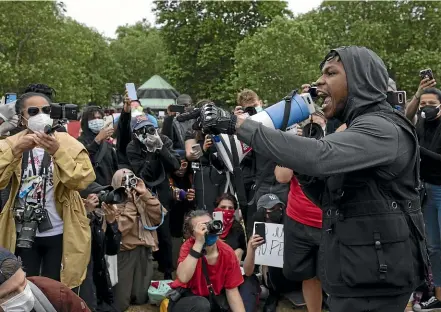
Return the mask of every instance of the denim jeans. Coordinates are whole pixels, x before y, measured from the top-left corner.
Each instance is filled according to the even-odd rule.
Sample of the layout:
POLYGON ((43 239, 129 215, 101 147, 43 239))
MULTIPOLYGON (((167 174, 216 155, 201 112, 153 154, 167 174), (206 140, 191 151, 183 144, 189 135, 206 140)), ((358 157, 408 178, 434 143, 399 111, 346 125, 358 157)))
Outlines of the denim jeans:
POLYGON ((441 287, 441 185, 436 185, 425 183, 426 193, 427 193, 424 205, 423 206, 423 212, 426 230, 427 243, 432 269, 433 278, 435 287, 441 287))

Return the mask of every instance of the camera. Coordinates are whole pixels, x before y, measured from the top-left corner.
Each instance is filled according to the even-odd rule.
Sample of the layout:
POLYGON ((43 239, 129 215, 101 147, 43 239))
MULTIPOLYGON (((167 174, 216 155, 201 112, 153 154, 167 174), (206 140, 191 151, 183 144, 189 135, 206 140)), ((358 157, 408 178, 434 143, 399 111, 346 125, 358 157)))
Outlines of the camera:
POLYGON ((44 130, 47 135, 52 133, 66 124, 68 120, 77 120, 78 114, 78 105, 73 104, 61 103, 52 103, 51 106, 51 110, 50 115, 51 119, 58 120, 56 126, 51 126, 47 125, 44 130))
POLYGON ((34 243, 37 228, 40 234, 53 228, 52 224, 49 217, 47 210, 43 208, 41 204, 27 203, 25 207, 19 207, 14 209, 14 217, 16 222, 18 235, 17 240, 17 247, 22 248, 32 248, 32 244, 34 243))
POLYGON ((119 188, 109 191, 111 190, 104 190, 100 192, 97 194, 99 201, 99 207, 101 207, 102 203, 105 203, 110 205, 115 204, 119 204, 123 203, 127 200, 127 196, 125 187, 119 187, 119 188))
POLYGON ((218 235, 222 234, 223 228, 223 222, 219 220, 211 220, 211 221, 207 223, 207 228, 208 234, 213 234, 218 235))
POLYGON ((133 174, 127 174, 123 176, 122 181, 123 187, 128 190, 135 188, 138 182, 138 181, 137 177, 133 174))

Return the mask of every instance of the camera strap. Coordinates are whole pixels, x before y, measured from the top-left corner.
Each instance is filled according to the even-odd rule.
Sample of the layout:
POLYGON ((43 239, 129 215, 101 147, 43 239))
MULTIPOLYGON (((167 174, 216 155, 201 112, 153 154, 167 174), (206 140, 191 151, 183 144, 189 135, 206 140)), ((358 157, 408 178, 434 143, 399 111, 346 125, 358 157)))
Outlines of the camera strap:
MULTIPOLYGON (((45 209, 46 197, 46 192, 48 176, 48 169, 50 164, 51 158, 51 157, 47 151, 45 151, 44 154, 40 169, 38 175, 38 176, 42 177, 43 181, 43 186, 42 195, 39 191, 37 199, 38 203, 42 202, 42 208, 45 209)), ((33 154, 32 150, 30 150, 29 153, 25 153, 22 158, 28 158, 23 162, 26 164, 28 163, 27 159, 30 157, 33 174, 35 176, 37 176, 37 172, 33 154)))

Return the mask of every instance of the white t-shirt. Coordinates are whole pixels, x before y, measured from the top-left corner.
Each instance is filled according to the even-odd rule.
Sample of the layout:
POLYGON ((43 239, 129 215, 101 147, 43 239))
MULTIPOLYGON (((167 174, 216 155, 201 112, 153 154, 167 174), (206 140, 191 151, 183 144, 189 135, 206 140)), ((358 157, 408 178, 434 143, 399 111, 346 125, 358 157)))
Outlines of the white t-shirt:
MULTIPOLYGON (((48 170, 48 175, 49 177, 46 183, 46 199, 45 208, 48 212, 49 218, 52 224, 53 228, 42 233, 37 230, 36 237, 46 237, 58 235, 63 233, 63 222, 56 209, 54 193, 53 170, 53 164, 51 160, 48 170)), ((27 168, 23 172, 22 181, 24 181, 21 186, 20 193, 24 191, 31 184, 24 182, 28 179, 32 178, 34 175, 32 165, 31 157, 29 156, 27 168)), ((37 175, 39 174, 44 154, 44 149, 40 148, 34 148, 32 151, 33 154, 35 167, 37 175)), ((37 202, 37 192, 30 192, 28 196, 20 200, 20 205, 24 206, 25 202, 37 202)), ((43 188, 42 178, 36 187, 38 189, 39 187, 43 188)))

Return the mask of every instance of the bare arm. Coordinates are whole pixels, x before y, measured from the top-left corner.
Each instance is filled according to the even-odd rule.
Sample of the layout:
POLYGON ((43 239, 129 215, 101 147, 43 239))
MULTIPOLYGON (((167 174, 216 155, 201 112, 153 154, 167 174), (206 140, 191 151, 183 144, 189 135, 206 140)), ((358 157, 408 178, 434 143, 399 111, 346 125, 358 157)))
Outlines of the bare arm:
POLYGON ((408 119, 415 124, 416 124, 417 119, 416 118, 416 113, 419 107, 420 98, 422 93, 425 89, 433 87, 436 85, 436 81, 434 79, 430 80, 428 79, 430 78, 426 78, 422 80, 421 79, 419 87, 416 93, 412 99, 406 106, 405 110, 405 114, 408 119))
MULTIPOLYGON (((176 272, 177 276, 178 279, 183 283, 188 283, 191 279, 193 276, 198 260, 189 254, 184 261, 179 264, 176 272)), ((203 243, 196 241, 192 248, 193 249, 197 252, 201 252, 203 248, 203 243)))
POLYGON ((245 308, 241 297, 237 287, 230 289, 226 289, 226 295, 229 306, 232 312, 245 312, 245 308))
POLYGON ((288 183, 291 181, 293 174, 293 170, 279 166, 276 166, 274 172, 277 182, 282 183, 280 184, 288 183))

